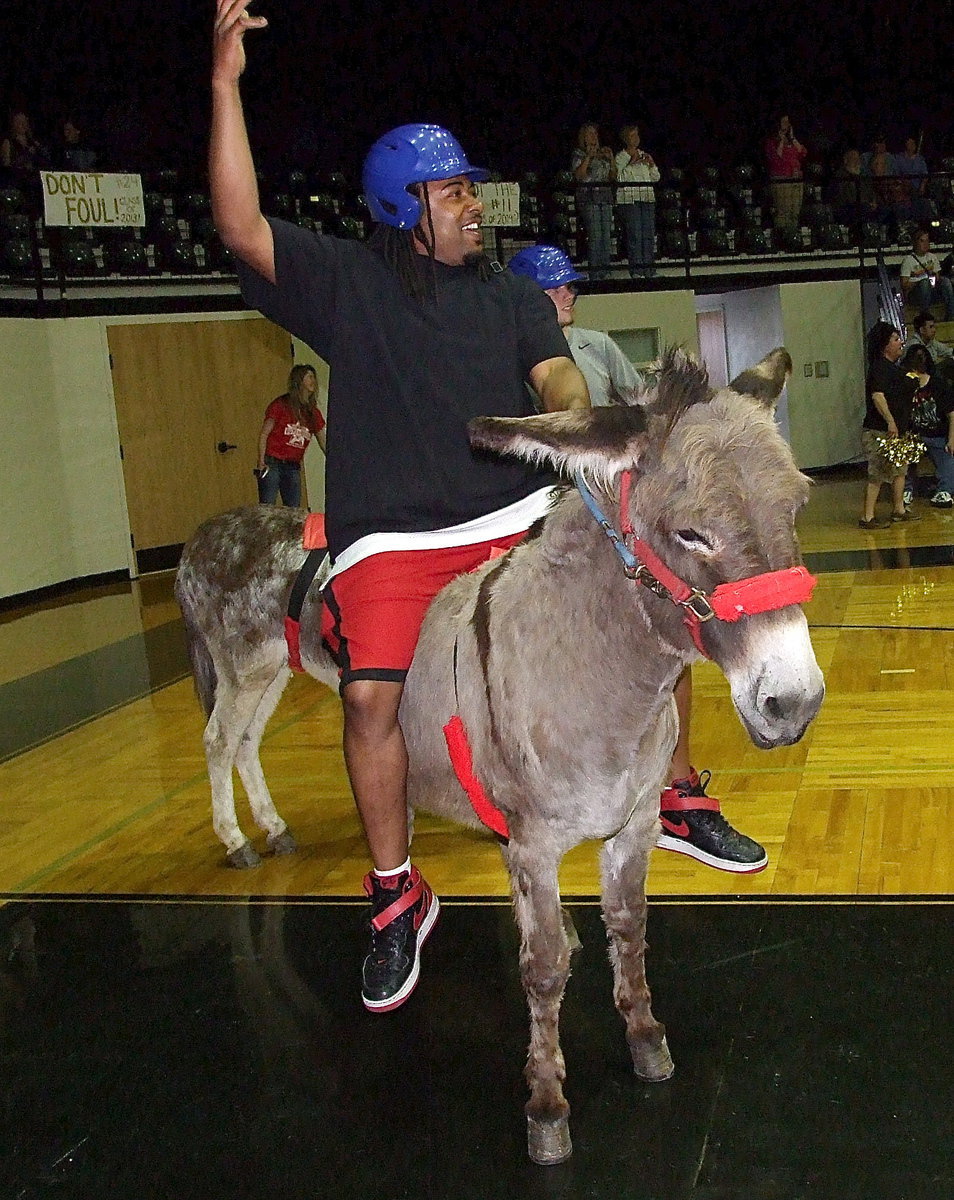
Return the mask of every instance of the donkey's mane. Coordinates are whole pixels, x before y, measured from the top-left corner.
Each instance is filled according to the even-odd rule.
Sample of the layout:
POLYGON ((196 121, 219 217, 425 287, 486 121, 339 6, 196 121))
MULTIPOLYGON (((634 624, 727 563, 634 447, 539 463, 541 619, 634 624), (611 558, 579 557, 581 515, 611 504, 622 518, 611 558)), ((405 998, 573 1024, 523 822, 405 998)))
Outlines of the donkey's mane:
POLYGON ((670 346, 666 349, 659 363, 658 382, 654 395, 646 406, 651 417, 661 421, 665 435, 669 433, 684 414, 694 405, 708 402, 713 394, 705 366, 698 363, 679 347, 670 346))

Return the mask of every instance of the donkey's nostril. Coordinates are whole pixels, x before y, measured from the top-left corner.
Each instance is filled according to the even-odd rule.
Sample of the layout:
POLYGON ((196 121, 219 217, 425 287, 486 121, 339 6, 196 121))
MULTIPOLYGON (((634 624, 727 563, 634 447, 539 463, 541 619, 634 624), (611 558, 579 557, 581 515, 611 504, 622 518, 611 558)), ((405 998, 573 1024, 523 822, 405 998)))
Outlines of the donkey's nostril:
POLYGON ((767 716, 773 720, 777 720, 781 719, 783 712, 782 706, 777 697, 769 696, 764 700, 763 705, 764 711, 767 716))

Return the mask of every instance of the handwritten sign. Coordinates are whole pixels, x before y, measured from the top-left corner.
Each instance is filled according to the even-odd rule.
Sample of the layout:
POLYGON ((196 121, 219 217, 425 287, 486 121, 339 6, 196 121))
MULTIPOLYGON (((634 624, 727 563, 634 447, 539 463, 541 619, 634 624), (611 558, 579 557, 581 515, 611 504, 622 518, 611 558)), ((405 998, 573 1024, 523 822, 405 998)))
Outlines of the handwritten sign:
POLYGON ((116 226, 145 226, 145 214, 141 177, 137 174, 125 174, 90 172, 40 171, 44 200, 44 221, 49 226, 88 227, 116 226))
POLYGON ((519 226, 521 222, 520 211, 520 185, 515 182, 476 183, 476 191, 484 206, 483 217, 483 225, 490 227, 519 226))

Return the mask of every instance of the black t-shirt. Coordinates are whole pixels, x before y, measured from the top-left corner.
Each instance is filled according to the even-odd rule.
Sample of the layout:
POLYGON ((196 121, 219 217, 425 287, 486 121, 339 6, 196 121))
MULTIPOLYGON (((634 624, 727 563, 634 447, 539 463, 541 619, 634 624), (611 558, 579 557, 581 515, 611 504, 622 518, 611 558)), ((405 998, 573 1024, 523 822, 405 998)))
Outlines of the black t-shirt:
POLYGON ((925 387, 919 387, 913 398, 912 407, 911 430, 923 437, 938 437, 947 438, 949 427, 949 417, 954 408, 954 393, 946 383, 936 376, 931 376, 925 387))
POLYGON ((305 342, 329 364, 326 499, 327 533, 333 558, 357 539, 370 533, 420 531, 446 527, 482 516, 529 496, 552 478, 526 463, 470 449, 466 422, 478 415, 525 416, 534 412, 524 382, 531 369, 543 360, 571 356, 551 300, 529 280, 505 270, 484 282, 472 268, 436 264, 436 301, 422 303, 409 299, 381 255, 365 243, 320 235, 279 220, 270 220, 275 242, 276 286, 240 262, 239 275, 245 301, 305 342))
POLYGON ((912 400, 917 387, 916 381, 907 376, 897 365, 881 357, 870 366, 866 383, 866 412, 862 427, 880 432, 887 432, 888 425, 871 400, 873 392, 882 392, 885 397, 899 433, 906 433, 910 425, 912 400))

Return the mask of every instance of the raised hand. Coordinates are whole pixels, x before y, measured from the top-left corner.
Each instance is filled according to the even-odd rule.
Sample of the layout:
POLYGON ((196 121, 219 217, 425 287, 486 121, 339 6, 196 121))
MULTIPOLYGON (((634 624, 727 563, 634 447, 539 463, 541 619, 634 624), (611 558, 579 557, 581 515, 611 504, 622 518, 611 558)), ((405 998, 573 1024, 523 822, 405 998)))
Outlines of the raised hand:
POLYGON ((246 62, 243 40, 246 30, 264 28, 268 23, 266 17, 249 15, 245 0, 218 0, 213 35, 213 81, 234 82, 238 80, 245 68, 246 62))

